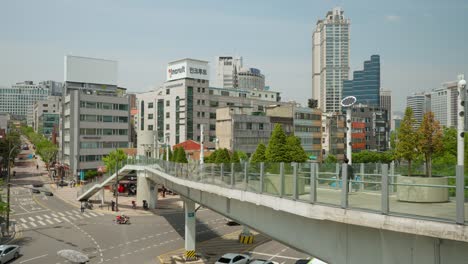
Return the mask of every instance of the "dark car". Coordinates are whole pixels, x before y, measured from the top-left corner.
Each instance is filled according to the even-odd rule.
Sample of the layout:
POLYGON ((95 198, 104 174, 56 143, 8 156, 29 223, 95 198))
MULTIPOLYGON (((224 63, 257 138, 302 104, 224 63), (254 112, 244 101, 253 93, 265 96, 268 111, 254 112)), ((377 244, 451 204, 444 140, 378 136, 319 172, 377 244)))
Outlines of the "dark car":
POLYGON ((36 189, 32 189, 32 193, 40 193, 40 190, 36 189))
POLYGON ((45 192, 44 194, 47 196, 53 196, 53 193, 51 192, 45 192))
POLYGON ((42 183, 35 183, 31 186, 36 187, 42 187, 45 185, 42 183))

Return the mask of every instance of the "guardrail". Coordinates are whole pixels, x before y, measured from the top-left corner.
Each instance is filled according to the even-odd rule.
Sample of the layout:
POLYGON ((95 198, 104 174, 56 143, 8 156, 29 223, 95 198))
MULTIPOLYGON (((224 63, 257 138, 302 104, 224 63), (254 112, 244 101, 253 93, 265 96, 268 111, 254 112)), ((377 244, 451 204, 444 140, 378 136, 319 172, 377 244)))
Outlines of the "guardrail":
MULTIPOLYGON (((465 213, 468 209, 468 203, 465 203, 465 197, 468 197, 468 190, 463 181, 456 181, 456 176, 451 175, 441 178, 447 178, 446 183, 442 184, 425 183, 421 184, 401 182, 413 178, 400 175, 407 169, 403 167, 384 164, 353 164, 354 179, 348 180, 346 164, 288 163, 239 163, 217 164, 177 163, 143 157, 131 158, 122 163, 120 169, 125 165, 144 165, 148 168, 153 168, 179 178, 223 187, 276 196, 308 203, 315 203, 340 207, 355 210, 373 211, 380 214, 399 215, 411 215, 411 217, 429 218, 435 220, 455 222, 459 224, 465 224, 465 213), (444 203, 417 203, 405 202, 402 197, 402 192, 416 196, 424 194, 433 190, 438 190, 448 197, 444 203)), ((79 195, 96 185, 92 181, 80 190, 79 195)), ((101 183, 110 176, 107 176, 99 181, 101 183)), ((448 167, 447 171, 454 171, 448 167)))

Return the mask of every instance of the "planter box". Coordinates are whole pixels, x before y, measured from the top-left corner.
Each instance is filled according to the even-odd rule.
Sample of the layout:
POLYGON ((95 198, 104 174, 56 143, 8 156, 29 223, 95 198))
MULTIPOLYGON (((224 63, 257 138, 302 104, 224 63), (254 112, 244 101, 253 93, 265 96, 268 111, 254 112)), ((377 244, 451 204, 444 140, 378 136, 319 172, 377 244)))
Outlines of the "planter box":
MULTIPOLYGON (((424 203, 449 202, 449 192, 448 188, 436 187, 409 186, 402 185, 397 185, 397 197, 399 201, 412 202, 424 203)), ((410 184, 433 185, 448 185, 448 178, 444 177, 418 177, 399 176, 397 179, 397 183, 410 184)))

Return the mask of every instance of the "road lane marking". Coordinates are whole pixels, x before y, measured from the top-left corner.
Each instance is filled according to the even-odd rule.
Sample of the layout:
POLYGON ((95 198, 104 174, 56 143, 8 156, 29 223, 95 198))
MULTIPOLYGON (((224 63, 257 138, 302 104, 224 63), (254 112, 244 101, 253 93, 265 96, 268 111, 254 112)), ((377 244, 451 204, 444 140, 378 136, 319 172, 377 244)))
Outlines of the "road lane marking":
POLYGON ((75 220, 77 219, 72 216, 67 216, 74 221, 77 221, 75 220))
POLYGON ((46 225, 44 222, 40 221, 38 221, 38 223, 44 226, 46 225))
POLYGON ((26 229, 29 227, 25 224, 22 224, 22 226, 26 229))
POLYGON ((50 216, 46 215, 44 215, 45 218, 50 219, 50 216))
POLYGON ((43 218, 41 216, 37 215, 36 216, 39 220, 43 220, 43 218))
POLYGON ((35 221, 35 219, 31 217, 27 217, 32 221, 35 221))
POLYGON ((88 218, 91 218, 91 216, 90 216, 85 213, 81 214, 88 218))
POLYGON ((37 227, 37 225, 33 222, 30 222, 28 223, 34 227, 37 227))
POLYGON ((25 263, 29 261, 44 257, 48 255, 49 254, 44 254, 46 255, 43 255, 31 258, 23 261, 19 262, 20 264, 25 263))
POLYGON ((53 218, 56 222, 61 223, 62 221, 61 220, 57 218, 53 218))
POLYGON ((60 217, 67 222, 70 222, 70 220, 65 217, 60 217))
POLYGON ((291 257, 289 256, 275 255, 259 252, 251 251, 246 252, 248 253, 260 255, 272 257, 288 259, 294 260, 298 260, 301 258, 291 257))
POLYGON ((83 219, 83 217, 77 214, 74 216, 80 218, 78 219, 83 219))
POLYGON ((24 223, 28 222, 23 218, 20 218, 20 220, 24 223))
POLYGON ((89 214, 95 217, 97 217, 97 215, 91 212, 88 212, 89 214))
POLYGON ((51 215, 56 218, 60 217, 59 216, 53 213, 51 215))
MULTIPOLYGON (((29 212, 29 211, 22 213, 15 213, 14 215, 18 216, 19 215, 31 214, 32 213, 45 212, 49 210, 42 210, 38 211, 40 210, 36 210, 33 212, 29 212)), ((26 211, 24 208, 22 209, 26 211)), ((22 206, 17 205, 20 207, 22 206)))
POLYGON ((44 220, 51 224, 55 224, 50 220, 48 219, 44 220))
POLYGON ((73 215, 73 214, 67 211, 64 212, 69 215, 73 215))
POLYGON ((60 212, 56 212, 61 216, 65 216, 66 215, 60 212))

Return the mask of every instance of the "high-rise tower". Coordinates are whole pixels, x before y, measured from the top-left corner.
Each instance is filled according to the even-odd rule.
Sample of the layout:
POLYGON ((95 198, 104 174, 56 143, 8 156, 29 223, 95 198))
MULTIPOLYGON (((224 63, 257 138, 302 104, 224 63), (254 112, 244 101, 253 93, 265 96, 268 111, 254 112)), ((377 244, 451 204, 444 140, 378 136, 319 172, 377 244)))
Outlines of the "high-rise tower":
POLYGON ((313 92, 312 97, 318 101, 318 107, 325 112, 339 112, 341 108, 340 102, 342 98, 343 80, 348 80, 350 67, 349 65, 350 43, 350 20, 345 18, 341 8, 337 7, 327 13, 326 18, 318 21, 312 39, 313 46, 312 47, 313 60, 312 65, 312 78, 313 92))

